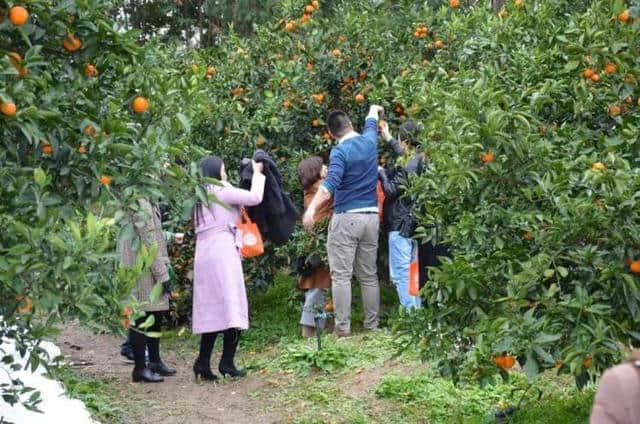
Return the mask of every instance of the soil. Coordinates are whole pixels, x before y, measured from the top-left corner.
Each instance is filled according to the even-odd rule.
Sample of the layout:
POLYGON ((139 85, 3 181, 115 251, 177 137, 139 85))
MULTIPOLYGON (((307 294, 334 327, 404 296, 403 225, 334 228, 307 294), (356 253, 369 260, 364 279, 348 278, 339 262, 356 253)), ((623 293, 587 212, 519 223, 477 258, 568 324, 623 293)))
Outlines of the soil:
MULTIPOLYGON (((195 382, 193 373, 191 369, 196 352, 187 346, 165 345, 161 342, 161 352, 164 362, 177 369, 177 375, 165 378, 165 382, 159 384, 131 383, 133 365, 120 355, 120 348, 123 338, 108 334, 96 334, 76 323, 71 323, 62 330, 55 342, 80 375, 108 381, 110 397, 121 396, 113 402, 122 410, 118 417, 104 423, 181 423, 270 424, 291 423, 306 407, 283 401, 282 393, 295 385, 295 376, 288 372, 274 373, 264 369, 253 371, 243 380, 221 379, 217 382, 195 382)), ((391 374, 406 375, 412 373, 412 366, 390 360, 384 364, 371 369, 356 370, 341 377, 341 389, 353 399, 374 398, 373 389, 384 376, 391 374)), ((243 363, 243 355, 256 352, 244 352, 239 354, 239 362, 243 363)), ((216 349, 211 364, 215 364, 219 353, 216 349)), ((381 406, 377 400, 372 406, 381 406)), ((298 398, 300 404, 307 403, 298 398)))
POLYGON ((133 365, 120 355, 120 344, 124 341, 117 336, 105 334, 95 334, 77 324, 71 324, 61 331, 56 342, 64 354, 81 375, 108 380, 114 385, 113 392, 127 398, 122 405, 130 405, 122 414, 123 421, 129 423, 215 423, 260 424, 283 423, 289 421, 269 409, 269 405, 262 404, 251 396, 263 390, 273 389, 272 385, 258 373, 253 373, 241 380, 226 379, 220 382, 195 382, 191 368, 193 363, 169 351, 161 351, 165 363, 177 369, 176 376, 165 378, 165 382, 158 384, 131 383, 131 374, 133 365))

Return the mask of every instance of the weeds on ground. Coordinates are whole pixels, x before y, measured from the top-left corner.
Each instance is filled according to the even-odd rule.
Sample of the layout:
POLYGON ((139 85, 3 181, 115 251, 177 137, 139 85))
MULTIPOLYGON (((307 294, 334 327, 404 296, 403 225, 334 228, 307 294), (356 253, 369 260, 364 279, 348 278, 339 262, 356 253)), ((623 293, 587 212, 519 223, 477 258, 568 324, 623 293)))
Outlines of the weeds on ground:
MULTIPOLYGON (((405 416, 411 423, 410 416, 427 416, 433 423, 447 423, 454 422, 482 424, 495 422, 494 414, 497 409, 517 405, 529 383, 524 375, 513 373, 509 383, 498 382, 494 385, 482 387, 476 385, 462 386, 454 386, 452 382, 427 372, 412 376, 391 376, 386 378, 377 385, 375 393, 379 398, 391 400, 402 404, 405 416)), ((536 387, 541 391, 530 390, 524 398, 520 409, 511 418, 511 423, 553 423, 560 422, 564 424, 583 423, 587 420, 593 395, 592 388, 580 393, 575 389, 571 381, 560 381, 549 376, 539 379, 536 387), (542 393, 542 397, 538 400, 538 393, 542 393)))
POLYGON ((109 382, 105 380, 100 380, 88 377, 80 376, 69 366, 64 365, 56 367, 50 367, 49 372, 50 377, 60 381, 64 386, 68 395, 72 398, 81 400, 86 406, 94 418, 100 421, 112 420, 123 412, 116 406, 117 402, 108 393, 109 382))

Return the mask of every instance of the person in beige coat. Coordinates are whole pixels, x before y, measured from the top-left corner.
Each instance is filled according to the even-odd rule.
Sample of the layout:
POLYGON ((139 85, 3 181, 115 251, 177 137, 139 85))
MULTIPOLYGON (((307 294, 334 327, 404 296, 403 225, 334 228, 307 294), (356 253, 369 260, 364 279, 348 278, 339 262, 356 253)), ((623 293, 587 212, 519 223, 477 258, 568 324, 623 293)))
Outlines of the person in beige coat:
MULTIPOLYGON (((126 239, 120 240, 119 250, 122 267, 130 267, 135 265, 138 253, 138 249, 141 243, 150 248, 155 245, 157 246, 157 254, 149 271, 138 279, 133 294, 138 302, 144 303, 144 310, 149 314, 155 315, 154 325, 144 330, 148 332, 158 332, 161 313, 169 310, 169 295, 165 291, 158 301, 150 304, 150 294, 154 286, 158 283, 166 283, 169 279, 169 259, 164 234, 162 228, 159 210, 146 199, 139 199, 139 209, 136 213, 129 216, 128 223, 132 224, 135 235, 132 240, 126 239)), ((135 364, 132 376, 133 382, 163 382, 163 376, 175 375, 176 371, 166 366, 160 358, 159 349, 159 338, 149 337, 132 327, 129 334, 133 350, 135 364), (145 346, 149 351, 149 365, 146 364, 145 355, 145 346)), ((147 318, 146 316, 135 323, 135 327, 139 327, 147 318)))
POLYGON ((591 424, 635 424, 640 423, 640 350, 635 350, 631 356, 630 360, 606 371, 602 376, 598 390, 596 394, 590 421, 591 424))

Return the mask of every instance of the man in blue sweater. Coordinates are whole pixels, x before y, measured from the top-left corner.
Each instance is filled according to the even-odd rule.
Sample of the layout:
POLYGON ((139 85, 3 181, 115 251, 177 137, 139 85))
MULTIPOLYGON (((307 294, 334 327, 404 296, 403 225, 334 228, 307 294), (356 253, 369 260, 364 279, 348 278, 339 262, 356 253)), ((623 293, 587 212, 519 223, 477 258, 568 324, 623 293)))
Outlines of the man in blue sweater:
POLYGON ((330 113, 327 122, 329 132, 338 143, 331 151, 327 177, 307 209, 303 218, 304 225, 308 229, 313 228, 313 218, 318 206, 333 196, 334 202, 334 212, 329 229, 327 247, 332 284, 332 291, 335 315, 335 331, 338 336, 348 336, 351 332, 351 280, 354 273, 361 285, 364 310, 364 328, 372 330, 378 328, 380 299, 377 271, 377 257, 379 222, 377 196, 378 167, 377 154, 378 120, 383 110, 382 106, 372 105, 368 114, 362 135, 355 132, 348 116, 343 111, 334 111, 330 113))

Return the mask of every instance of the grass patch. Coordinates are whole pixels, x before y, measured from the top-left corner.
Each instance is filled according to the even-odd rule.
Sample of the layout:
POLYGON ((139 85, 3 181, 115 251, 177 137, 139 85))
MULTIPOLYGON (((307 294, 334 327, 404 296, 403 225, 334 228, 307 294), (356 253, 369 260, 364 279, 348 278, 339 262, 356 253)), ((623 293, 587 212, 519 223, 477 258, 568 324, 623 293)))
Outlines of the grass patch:
MULTIPOLYGON (((517 405, 529 383, 524 375, 513 373, 509 383, 498 383, 492 386, 482 387, 473 385, 467 386, 455 386, 449 380, 443 379, 430 373, 423 373, 418 375, 406 377, 391 376, 384 379, 376 388, 375 394, 380 398, 394 401, 399 407, 398 414, 407 422, 418 422, 425 417, 429 417, 429 422, 438 423, 449 423, 454 422, 480 424, 495 423, 495 409, 510 405, 517 405)), ((509 422, 516 424, 541 423, 557 423, 570 424, 587 422, 593 398, 593 389, 582 392, 577 391, 570 380, 565 381, 552 376, 543 376, 536 386, 542 390, 543 396, 539 401, 537 391, 531 389, 525 397, 520 411, 515 413, 509 422)))
POLYGON ((60 381, 64 386, 69 397, 80 400, 84 403, 94 418, 101 422, 116 422, 123 412, 118 406, 118 400, 115 394, 110 393, 110 381, 106 379, 98 379, 80 376, 69 366, 50 367, 49 373, 50 377, 60 381))

